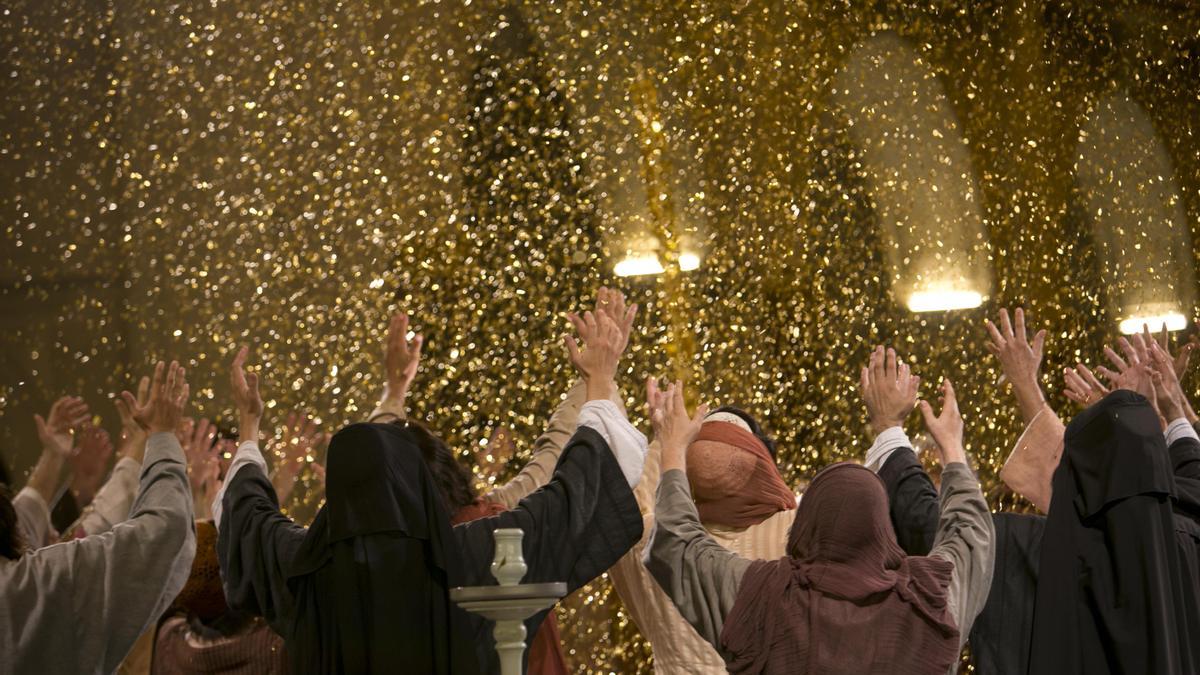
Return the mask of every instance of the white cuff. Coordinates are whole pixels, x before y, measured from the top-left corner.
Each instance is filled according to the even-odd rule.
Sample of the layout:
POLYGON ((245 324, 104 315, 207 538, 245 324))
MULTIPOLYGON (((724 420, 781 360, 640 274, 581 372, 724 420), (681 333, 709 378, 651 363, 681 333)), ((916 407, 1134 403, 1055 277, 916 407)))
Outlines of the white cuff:
POLYGON ((1198 436, 1195 429, 1188 422, 1186 418, 1180 417, 1169 424, 1165 432, 1166 442, 1167 446, 1169 447, 1182 438, 1190 438, 1200 440, 1200 436, 1198 436))
POLYGON ((883 431, 876 437, 873 444, 866 454, 864 465, 873 471, 878 472, 893 452, 900 448, 912 448, 911 442, 901 426, 894 426, 883 431))
POLYGON ((604 438, 620 466, 630 488, 636 487, 640 480, 648 448, 647 437, 629 423, 621 409, 612 400, 590 400, 581 407, 578 418, 578 426, 586 426, 596 431, 604 438))
POLYGON ((215 496, 211 505, 211 510, 216 527, 219 533, 222 516, 222 505, 226 489, 234 477, 237 471, 247 465, 256 465, 260 467, 264 474, 267 474, 267 465, 260 451, 257 441, 249 440, 241 443, 238 447, 236 453, 219 490, 215 496))

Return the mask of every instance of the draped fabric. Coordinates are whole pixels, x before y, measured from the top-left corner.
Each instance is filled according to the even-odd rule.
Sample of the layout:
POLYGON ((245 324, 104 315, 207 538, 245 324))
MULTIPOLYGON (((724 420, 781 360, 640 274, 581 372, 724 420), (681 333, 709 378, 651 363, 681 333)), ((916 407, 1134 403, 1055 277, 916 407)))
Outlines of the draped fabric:
MULTIPOLYGON (((641 517, 618 463, 601 436, 591 429, 579 429, 566 447, 552 480, 510 511, 451 528, 449 517, 416 445, 402 426, 357 423, 340 431, 330 444, 326 503, 307 532, 281 514, 270 482, 256 465, 238 470, 227 489, 218 545, 226 594, 231 607, 263 616, 285 639, 293 671, 300 673, 417 672, 434 674, 492 672, 499 670, 490 623, 455 606, 447 596, 451 587, 496 584, 490 573, 494 529, 520 527, 524 532, 524 554, 529 569, 524 582, 566 581, 570 592, 602 573, 641 537, 641 517)), ((545 615, 544 611, 525 622, 529 636, 534 636, 545 615)))
POLYGON ((939 558, 906 556, 898 546, 888 514, 887 496, 878 477, 861 465, 845 463, 826 468, 814 478, 800 506, 788 543, 788 556, 777 561, 754 561, 745 573, 733 609, 726 618, 720 641, 732 657, 727 664, 732 673, 852 673, 875 672, 904 673, 945 673, 957 657, 959 631, 946 603, 953 565, 939 558))
POLYGON ((755 525, 778 512, 796 508, 796 498, 781 476, 765 444, 751 432, 733 423, 717 421, 704 423, 688 450, 687 472, 701 522, 734 528, 743 528, 755 525))
MULTIPOLYGON (((972 662, 978 675, 1017 675, 1025 672, 1028 662, 1042 536, 1046 520, 1044 516, 1009 513, 992 514, 995 531, 995 565, 992 585, 982 612, 977 616, 970 632, 972 662)), ((891 517, 901 548, 909 555, 918 556, 927 555, 933 547, 939 516, 939 495, 932 482, 913 452, 905 450, 892 453, 879 472, 888 493, 891 517)))
POLYGON ((1042 541, 1029 668, 1031 675, 1074 673, 1195 673, 1200 666, 1200 579, 1196 565, 1198 537, 1195 519, 1185 514, 1194 508, 1191 478, 1181 475, 1184 490, 1178 489, 1171 454, 1166 447, 1157 413, 1145 397, 1120 389, 1077 416, 1066 428, 1063 459, 1053 477, 1053 495, 1042 541), (1185 511, 1184 517, 1176 518, 1176 511, 1185 511))

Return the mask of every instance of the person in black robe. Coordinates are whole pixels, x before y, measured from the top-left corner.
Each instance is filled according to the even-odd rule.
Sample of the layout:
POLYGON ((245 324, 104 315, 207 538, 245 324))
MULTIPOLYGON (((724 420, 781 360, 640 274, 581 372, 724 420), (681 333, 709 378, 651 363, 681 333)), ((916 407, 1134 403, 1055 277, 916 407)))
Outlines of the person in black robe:
MULTIPOLYGON (((489 622, 461 610, 448 599, 449 587, 495 584, 489 573, 495 528, 520 527, 525 533, 526 583, 566 581, 570 592, 602 573, 641 538, 641 516, 619 466, 602 437, 594 429, 580 428, 569 442, 550 483, 508 512, 453 528, 411 430, 394 424, 355 424, 340 431, 331 442, 327 471, 327 503, 306 531, 281 514, 269 478, 255 465, 238 470, 225 494, 218 550, 229 605, 263 617, 284 637, 295 672, 393 672, 460 673, 493 672, 499 669, 489 622)), ((543 611, 525 622, 531 637, 546 615, 543 611)))
MULTIPOLYGON (((1081 413, 1068 428, 1064 455, 1055 476, 1050 515, 995 514, 997 554, 993 586, 986 605, 973 627, 970 642, 977 673, 998 673, 1143 672, 1196 673, 1200 589, 1200 441, 1185 435, 1166 447, 1157 412, 1143 396, 1121 389, 1081 413)), ((899 544, 912 556, 929 551, 938 505, 937 491, 912 452, 896 451, 878 472, 888 491, 899 544)))
MULTIPOLYGON (((642 537, 642 517, 632 490, 642 472, 647 442, 611 399, 615 374, 633 316, 631 311, 620 326, 604 311, 575 322, 587 349, 566 338, 571 361, 585 379, 588 402, 580 409, 578 429, 566 445, 549 482, 505 512, 451 528, 449 511, 424 456, 449 450, 426 428, 401 421, 388 424, 359 423, 344 428, 331 439, 326 468, 326 501, 310 528, 299 527, 282 513, 256 441, 263 408, 255 374, 244 371, 247 347, 234 360, 230 381, 239 413, 242 442, 212 509, 218 528, 217 552, 229 608, 263 617, 284 638, 291 666, 296 672, 473 674, 499 671, 491 623, 458 607, 448 597, 450 587, 493 585, 494 529, 521 528, 527 573, 523 583, 564 582, 571 593, 615 564, 642 537)), ((547 613, 546 609, 526 621, 527 639, 532 639, 547 613)))

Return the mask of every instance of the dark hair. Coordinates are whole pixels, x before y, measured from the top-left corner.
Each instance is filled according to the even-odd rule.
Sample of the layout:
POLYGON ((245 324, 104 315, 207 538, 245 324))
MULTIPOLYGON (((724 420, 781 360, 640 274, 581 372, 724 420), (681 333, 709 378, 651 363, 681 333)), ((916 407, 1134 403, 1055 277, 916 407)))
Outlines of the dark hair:
POLYGON ((18 515, 13 505, 9 489, 6 484, 0 484, 0 556, 12 560, 19 559, 27 548, 18 526, 18 515))
POLYGON ((456 459, 453 452, 444 441, 423 424, 410 420, 396 420, 394 424, 401 426, 410 432, 422 454, 424 460, 432 475, 452 518, 458 510, 474 502, 476 497, 470 471, 456 459))
POLYGON ((746 422, 749 427, 751 432, 764 444, 770 453, 773 459, 777 459, 776 443, 771 437, 767 435, 758 421, 747 412, 734 406, 723 406, 711 411, 710 414, 720 412, 733 414, 746 422))

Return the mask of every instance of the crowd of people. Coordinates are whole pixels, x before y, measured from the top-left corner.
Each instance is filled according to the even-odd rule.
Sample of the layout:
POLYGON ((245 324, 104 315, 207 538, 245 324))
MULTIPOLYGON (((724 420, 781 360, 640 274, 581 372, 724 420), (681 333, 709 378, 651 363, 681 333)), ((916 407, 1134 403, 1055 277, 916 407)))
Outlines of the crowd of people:
MULTIPOLYGON (((407 418, 406 401, 421 360, 422 336, 412 334, 404 313, 391 318, 384 343, 385 388, 368 418, 328 435, 306 414, 289 413, 269 464, 261 446, 264 408, 248 345, 235 351, 228 374, 238 424, 232 429, 185 417, 190 375, 176 362, 162 363, 114 402, 122 429, 116 448, 82 398, 65 395, 34 420, 43 453, 17 492, 14 476, 0 475, 0 673, 495 673, 500 669, 490 622, 453 604, 451 587, 495 584, 490 572, 496 528, 521 528, 528 583, 563 581, 572 592, 607 571, 625 607, 653 647, 656 673, 957 673, 966 645, 977 673, 1200 673, 1200 425, 1181 384, 1195 344, 1173 350, 1167 332, 1135 334, 1104 352, 1111 368, 1080 365, 1063 373, 1066 396, 1083 408, 1068 424, 1045 401, 1040 370, 1046 331, 1029 338, 1022 309, 987 322, 988 346, 999 362, 1025 425, 999 477, 1039 513, 991 512, 964 448, 964 424, 953 382, 942 379, 937 403, 919 398, 920 380, 896 349, 878 346, 861 370, 859 391, 873 439, 859 461, 827 465, 802 485, 789 485, 778 468, 775 444, 752 413, 733 407, 687 409, 683 383, 648 379, 644 397, 653 443, 628 420, 618 375, 638 314, 618 291, 600 288, 592 310, 567 315, 575 331, 563 341, 575 374, 517 476, 479 495, 471 474, 429 424, 407 418), (306 466, 319 478, 324 503, 311 522, 298 523, 281 509, 306 466), (931 475, 907 433, 917 412, 938 467, 931 475)), ((527 619, 527 673, 566 673, 568 666, 552 609, 527 619)))

